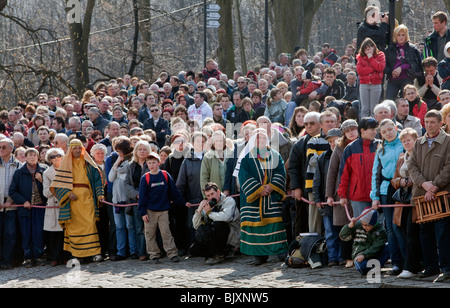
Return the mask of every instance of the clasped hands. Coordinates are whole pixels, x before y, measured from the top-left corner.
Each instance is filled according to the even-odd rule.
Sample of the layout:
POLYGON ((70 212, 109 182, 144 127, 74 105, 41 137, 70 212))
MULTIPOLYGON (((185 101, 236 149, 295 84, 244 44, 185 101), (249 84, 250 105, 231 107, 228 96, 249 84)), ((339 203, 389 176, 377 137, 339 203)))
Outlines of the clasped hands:
POLYGON ((431 182, 433 181, 427 181, 429 182, 425 182, 422 184, 422 188, 426 190, 425 197, 425 201, 432 201, 436 199, 435 195, 438 191, 440 189, 431 182))
POLYGON ((262 197, 263 196, 267 196, 271 194, 273 190, 273 188, 269 185, 263 185, 262 187, 264 188, 262 192, 260 193, 262 197))

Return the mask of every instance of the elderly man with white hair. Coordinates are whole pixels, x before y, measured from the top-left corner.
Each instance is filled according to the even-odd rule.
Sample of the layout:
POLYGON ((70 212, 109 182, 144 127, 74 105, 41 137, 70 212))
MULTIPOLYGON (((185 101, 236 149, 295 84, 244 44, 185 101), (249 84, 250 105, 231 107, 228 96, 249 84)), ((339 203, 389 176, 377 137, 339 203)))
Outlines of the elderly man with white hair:
POLYGON ((7 208, 14 203, 12 199, 9 195, 9 188, 15 171, 23 165, 12 155, 14 144, 12 140, 3 135, 0 135, 0 206, 6 206, 4 207, 0 207, 0 234, 4 234, 0 239, 0 269, 12 269, 12 265, 17 235, 16 231, 17 227, 16 223, 17 219, 17 208, 7 208))
POLYGON ((320 134, 321 129, 320 120, 320 113, 316 112, 308 112, 304 118, 304 122, 306 134, 300 138, 292 148, 289 158, 289 161, 287 171, 290 177, 290 189, 292 190, 296 203, 296 216, 294 222, 294 234, 298 234, 301 232, 309 232, 308 219, 308 214, 306 204, 302 200, 303 195, 304 197, 308 163, 307 158, 307 146, 308 142, 311 138, 320 134))
POLYGON ((54 146, 61 149, 66 153, 69 147, 69 137, 64 133, 59 133, 55 135, 54 140, 54 146))
POLYGON ((11 139, 13 143, 14 148, 17 148, 24 145, 24 142, 25 138, 23 134, 19 132, 15 132, 12 137, 11 139))

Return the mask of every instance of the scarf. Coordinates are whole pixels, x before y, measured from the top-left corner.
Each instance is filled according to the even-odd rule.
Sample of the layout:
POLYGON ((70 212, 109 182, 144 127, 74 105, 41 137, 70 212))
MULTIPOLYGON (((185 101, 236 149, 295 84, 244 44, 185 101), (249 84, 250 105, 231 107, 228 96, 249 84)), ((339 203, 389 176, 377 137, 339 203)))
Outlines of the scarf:
POLYGON ((240 166, 243 158, 248 154, 254 149, 257 147, 256 143, 257 135, 260 134, 264 134, 266 137, 267 143, 266 145, 268 149, 268 151, 270 151, 269 144, 269 138, 265 129, 259 128, 252 133, 252 134, 249 141, 246 145, 244 149, 242 150, 237 162, 235 169, 233 173, 233 176, 237 178, 239 174, 240 166))

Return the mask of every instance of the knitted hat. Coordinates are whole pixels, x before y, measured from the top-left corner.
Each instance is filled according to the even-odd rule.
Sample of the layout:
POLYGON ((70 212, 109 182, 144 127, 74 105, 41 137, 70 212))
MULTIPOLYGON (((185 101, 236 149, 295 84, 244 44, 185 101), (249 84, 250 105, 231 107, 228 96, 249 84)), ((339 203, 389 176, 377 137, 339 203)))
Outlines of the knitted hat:
POLYGON ((450 58, 450 52, 449 54, 448 50, 450 47, 450 42, 449 42, 445 45, 444 52, 445 56, 448 58, 450 58))
POLYGON ((308 79, 312 79, 312 75, 310 71, 307 70, 302 73, 302 78, 303 80, 308 79))
POLYGON ((341 130, 344 131, 352 127, 357 128, 358 128, 358 124, 355 120, 351 119, 344 121, 341 125, 341 130))
POLYGON ((197 86, 195 82, 193 81, 189 81, 185 84, 189 86, 190 85, 192 85, 197 91, 197 86))
POLYGON ((368 213, 361 217, 360 220, 363 224, 364 223, 368 224, 372 226, 375 226, 377 222, 378 218, 378 212, 375 210, 370 209, 372 208, 366 208, 364 212, 364 213, 368 213))

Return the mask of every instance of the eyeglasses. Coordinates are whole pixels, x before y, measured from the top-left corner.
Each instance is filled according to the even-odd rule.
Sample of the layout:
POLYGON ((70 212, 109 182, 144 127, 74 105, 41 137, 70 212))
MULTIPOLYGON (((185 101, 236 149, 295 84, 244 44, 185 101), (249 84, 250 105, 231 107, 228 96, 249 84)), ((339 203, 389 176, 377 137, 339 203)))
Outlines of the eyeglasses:
POLYGON ((311 126, 318 124, 315 122, 304 122, 304 125, 306 126, 310 125, 311 126))
POLYGON ((62 155, 60 154, 57 154, 49 156, 49 159, 52 160, 53 159, 62 157, 62 155))
POLYGON ((0 147, 1 150, 5 150, 12 147, 5 145, 2 146, 0 146, 0 147))
POLYGON ((152 112, 156 112, 160 110, 158 109, 149 110, 152 112))

